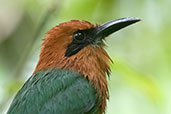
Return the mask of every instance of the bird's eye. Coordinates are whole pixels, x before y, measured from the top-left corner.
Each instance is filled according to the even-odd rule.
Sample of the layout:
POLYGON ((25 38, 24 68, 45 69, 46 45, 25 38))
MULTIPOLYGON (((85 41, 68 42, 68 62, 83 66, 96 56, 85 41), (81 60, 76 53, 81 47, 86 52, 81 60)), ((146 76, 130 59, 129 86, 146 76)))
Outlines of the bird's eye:
POLYGON ((84 40, 84 33, 80 32, 78 32, 74 34, 74 39, 78 40, 76 41, 80 41, 84 40))

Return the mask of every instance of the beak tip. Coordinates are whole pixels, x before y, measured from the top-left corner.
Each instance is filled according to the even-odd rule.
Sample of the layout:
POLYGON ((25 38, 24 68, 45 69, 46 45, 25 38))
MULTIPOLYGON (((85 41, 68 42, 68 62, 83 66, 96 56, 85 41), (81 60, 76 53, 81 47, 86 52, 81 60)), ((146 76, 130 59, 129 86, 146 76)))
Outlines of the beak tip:
POLYGON ((126 21, 138 22, 142 20, 140 18, 132 17, 127 17, 122 19, 124 19, 126 21))
POLYGON ((136 21, 137 22, 141 21, 141 19, 139 18, 134 18, 136 21))

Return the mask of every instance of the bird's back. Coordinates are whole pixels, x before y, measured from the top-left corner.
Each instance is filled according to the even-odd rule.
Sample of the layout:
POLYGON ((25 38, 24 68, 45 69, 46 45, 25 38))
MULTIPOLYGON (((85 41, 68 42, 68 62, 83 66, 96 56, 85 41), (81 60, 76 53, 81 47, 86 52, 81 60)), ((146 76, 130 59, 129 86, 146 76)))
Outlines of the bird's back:
POLYGON ((68 70, 55 69, 51 69, 49 70, 43 70, 38 72, 34 75, 30 77, 24 85, 17 94, 12 103, 9 110, 8 110, 7 114, 97 114, 99 109, 98 108, 98 95, 96 91, 93 86, 89 83, 88 79, 87 79, 75 72, 68 70))

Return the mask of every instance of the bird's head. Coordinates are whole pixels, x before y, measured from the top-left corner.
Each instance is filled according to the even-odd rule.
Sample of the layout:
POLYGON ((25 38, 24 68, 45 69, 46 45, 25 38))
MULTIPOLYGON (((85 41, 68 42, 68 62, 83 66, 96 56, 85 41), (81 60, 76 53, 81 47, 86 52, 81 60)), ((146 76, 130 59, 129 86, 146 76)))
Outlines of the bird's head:
POLYGON ((47 34, 42 45, 42 48, 40 56, 39 61, 36 68, 34 73, 35 73, 40 70, 52 68, 63 69, 67 69, 71 70, 76 71, 89 79, 90 81, 100 93, 104 98, 102 99, 108 98, 108 91, 106 78, 106 74, 109 74, 110 71, 109 64, 111 60, 107 53, 106 52, 103 48, 104 44, 103 41, 106 37, 115 32, 127 26, 139 21, 139 19, 137 18, 120 18, 122 19, 115 20, 102 25, 95 25, 90 23, 86 21, 72 20, 71 21, 60 24, 52 28, 47 34))

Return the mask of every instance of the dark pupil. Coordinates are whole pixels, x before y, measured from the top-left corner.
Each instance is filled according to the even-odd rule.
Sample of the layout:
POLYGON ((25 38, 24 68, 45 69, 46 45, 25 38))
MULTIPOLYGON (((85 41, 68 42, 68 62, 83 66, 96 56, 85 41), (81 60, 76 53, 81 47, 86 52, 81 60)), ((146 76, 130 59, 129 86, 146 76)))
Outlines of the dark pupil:
POLYGON ((75 34, 74 33, 74 38, 77 40, 83 40, 84 38, 84 37, 83 33, 79 32, 75 34))

